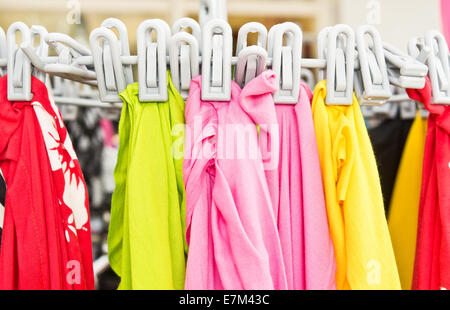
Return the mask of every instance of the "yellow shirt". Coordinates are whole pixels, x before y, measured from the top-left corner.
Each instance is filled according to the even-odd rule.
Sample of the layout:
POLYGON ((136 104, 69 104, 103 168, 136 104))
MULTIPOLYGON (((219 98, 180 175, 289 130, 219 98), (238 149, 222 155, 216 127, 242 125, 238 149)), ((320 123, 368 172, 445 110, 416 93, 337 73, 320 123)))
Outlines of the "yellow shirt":
POLYGON ((422 168, 427 127, 427 119, 422 118, 419 110, 416 116, 409 133, 405 146, 396 179, 391 202, 388 223, 395 254, 399 272, 401 283, 403 289, 411 289, 415 255, 419 206, 422 176, 422 168))
POLYGON ((312 109, 318 145, 330 231, 334 246, 337 265, 336 280, 338 289, 400 289, 400 282, 384 211, 380 182, 375 159, 359 105, 354 95, 352 106, 333 106, 325 104, 326 92, 326 82, 322 81, 315 87, 312 109))

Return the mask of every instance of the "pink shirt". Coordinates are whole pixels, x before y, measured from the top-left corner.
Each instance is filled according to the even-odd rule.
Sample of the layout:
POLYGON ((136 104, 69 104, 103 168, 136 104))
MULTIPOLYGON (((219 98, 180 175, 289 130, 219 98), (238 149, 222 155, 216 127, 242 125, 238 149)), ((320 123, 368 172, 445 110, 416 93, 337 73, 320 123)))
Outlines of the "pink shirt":
MULTIPOLYGON (((306 84, 301 83, 299 100, 297 104, 275 105, 272 95, 278 88, 275 82, 275 73, 269 70, 264 72, 246 85, 241 94, 240 104, 256 124, 271 124, 275 122, 278 126, 279 140, 274 132, 267 134, 273 138, 266 139, 273 149, 271 153, 272 161, 277 163, 276 167, 266 165, 266 175, 283 253, 284 262, 288 284, 288 289, 336 289, 335 276, 336 266, 332 241, 329 232, 317 145, 310 103, 312 95, 306 84), (255 98, 254 93, 259 93, 255 98)), ((270 148, 262 146, 263 150, 270 148)), ((270 161, 266 155, 266 162, 270 161)))
POLYGON ((231 100, 226 102, 201 101, 201 76, 192 79, 189 96, 186 105, 186 136, 183 173, 186 191, 186 236, 189 247, 186 274, 185 289, 287 289, 287 283, 281 247, 269 192, 264 172, 264 166, 259 150, 257 129, 254 123, 239 105, 240 87, 232 81, 231 100))

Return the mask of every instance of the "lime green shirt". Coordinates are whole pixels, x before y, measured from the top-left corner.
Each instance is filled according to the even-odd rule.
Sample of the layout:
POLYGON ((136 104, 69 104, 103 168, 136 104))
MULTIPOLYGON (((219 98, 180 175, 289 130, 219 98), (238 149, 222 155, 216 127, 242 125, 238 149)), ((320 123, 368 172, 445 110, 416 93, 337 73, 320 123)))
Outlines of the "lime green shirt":
POLYGON ((131 84, 120 94, 123 104, 119 126, 120 144, 117 163, 114 174, 116 186, 112 199, 110 223, 108 237, 108 254, 111 267, 121 279, 119 289, 184 289, 184 284, 187 247, 185 240, 185 195, 182 174, 184 135, 184 101, 173 85, 168 72, 168 102, 140 102, 138 95, 138 83, 131 84))

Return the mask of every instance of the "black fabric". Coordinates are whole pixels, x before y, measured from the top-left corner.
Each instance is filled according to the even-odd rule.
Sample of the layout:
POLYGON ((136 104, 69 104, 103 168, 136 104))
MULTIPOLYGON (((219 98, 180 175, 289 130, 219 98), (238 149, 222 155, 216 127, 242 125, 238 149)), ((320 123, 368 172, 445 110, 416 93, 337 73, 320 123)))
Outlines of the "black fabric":
POLYGON ((89 193, 90 205, 93 206, 93 195, 95 194, 92 188, 92 183, 94 178, 99 178, 101 174, 101 159, 103 147, 103 138, 100 123, 100 109, 82 108, 78 108, 77 116, 75 120, 65 122, 69 135, 71 139, 83 173, 89 193))
POLYGON ((386 214, 388 214, 391 197, 398 169, 406 140, 410 130, 413 120, 396 118, 397 119, 387 119, 382 122, 376 127, 368 130, 373 147, 380 177, 384 203, 386 214))

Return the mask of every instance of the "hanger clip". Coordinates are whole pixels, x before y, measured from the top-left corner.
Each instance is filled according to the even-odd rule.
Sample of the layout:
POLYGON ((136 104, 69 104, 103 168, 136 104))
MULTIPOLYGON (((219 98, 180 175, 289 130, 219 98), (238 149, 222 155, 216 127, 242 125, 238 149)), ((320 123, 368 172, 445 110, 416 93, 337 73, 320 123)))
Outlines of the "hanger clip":
POLYGON ((208 22, 213 19, 221 19, 227 22, 227 15, 226 0, 199 0, 199 10, 198 15, 200 24, 202 27, 208 22))
MULTIPOLYGON (((39 44, 36 50, 37 55, 42 59, 46 59, 48 56, 48 51, 49 47, 45 40, 45 36, 46 37, 48 33, 46 29, 44 27, 36 25, 32 25, 30 29, 31 37, 31 44, 33 44, 34 38, 35 36, 39 36, 39 44)), ((32 68, 32 75, 34 76, 44 83, 46 83, 47 73, 39 70, 36 68, 32 68)))
POLYGON ((327 88, 326 103, 329 105, 351 105, 353 101, 353 86, 355 54, 355 36, 352 28, 347 25, 339 24, 328 30, 326 55, 327 63, 326 75, 327 79, 327 88))
POLYGON ((301 67, 302 47, 302 32, 299 26, 291 22, 287 22, 272 27, 269 33, 269 55, 272 59, 272 69, 275 73, 276 81, 279 85, 279 90, 274 93, 274 102, 280 104, 297 104, 300 90, 301 67), (285 41, 286 45, 283 45, 283 41, 285 41))
POLYGON ((44 42, 39 45, 45 47, 42 49, 33 47, 32 42, 25 42, 21 44, 21 49, 33 65, 34 69, 36 69, 44 75, 52 75, 93 85, 96 85, 96 76, 95 72, 90 70, 84 65, 80 64, 81 59, 89 58, 91 54, 89 49, 85 47, 67 35, 59 33, 46 33, 43 29, 39 30, 41 38, 44 42), (52 47, 56 52, 58 56, 54 57, 48 57, 48 47, 52 47))
POLYGON ((171 74, 172 81, 174 85, 185 100, 188 96, 191 79, 199 74, 199 48, 197 39, 192 35, 186 32, 177 32, 170 38, 169 45, 169 50, 171 74))
POLYGON ((380 36, 378 31, 372 26, 367 25, 357 28, 356 41, 360 70, 355 72, 355 91, 359 99, 359 103, 362 105, 377 105, 385 103, 392 95, 388 78, 387 68, 386 64, 380 36), (368 39, 370 36, 370 42, 368 39))
POLYGON ((242 87, 265 70, 267 58, 266 44, 267 40, 267 30, 264 25, 254 22, 246 23, 239 29, 237 46, 236 47, 236 54, 238 57, 238 61, 235 74, 235 82, 242 87), (257 45, 247 46, 247 41, 248 33, 258 33, 257 45))
POLYGON ((16 36, 17 32, 21 32, 23 44, 31 44, 31 33, 29 28, 22 22, 15 22, 9 27, 6 35, 8 55, 7 70, 8 79, 7 84, 8 100, 13 101, 31 101, 33 96, 31 92, 31 65, 30 61, 16 44, 16 36))
POLYGON ((390 83, 399 87, 404 88, 422 89, 425 84, 425 78, 429 68, 412 57, 402 52, 390 44, 384 42, 383 46, 388 72, 388 76, 390 83))
MULTIPOLYGON (((189 28, 191 33, 197 41, 199 48, 201 45, 201 29, 199 24, 194 19, 186 17, 176 20, 172 26, 172 33, 175 34, 179 32, 187 31, 189 28)), ((198 53, 201 53, 200 49, 198 53)))
POLYGON ((167 101, 168 97, 167 88, 167 63, 166 56, 168 49, 170 34, 170 27, 163 21, 159 19, 151 19, 143 22, 139 25, 137 35, 138 44, 137 48, 138 62, 139 100, 143 102, 167 101), (152 34, 153 30, 156 35, 156 41, 153 41, 152 34))
POLYGON ((126 88, 126 84, 124 72, 120 56, 120 49, 118 39, 112 30, 104 27, 100 27, 93 30, 90 35, 90 45, 92 52, 94 66, 97 77, 97 82, 100 100, 103 102, 122 102, 118 95, 118 94, 126 88))
POLYGON ((169 39, 169 54, 171 73, 172 82, 181 95, 185 100, 188 96, 191 79, 199 74, 199 67, 200 61, 199 57, 200 53, 199 46, 201 38, 201 29, 198 23, 194 20, 190 18, 181 18, 174 23, 172 27, 173 36, 169 39), (185 31, 184 31, 190 28, 192 35, 185 31))
POLYGON ((430 31, 426 33, 425 40, 425 45, 431 50, 431 54, 427 61, 432 89, 432 104, 450 105, 450 78, 449 55, 447 43, 443 35, 438 31, 430 31))
POLYGON ((230 25, 222 19, 212 19, 206 23, 203 28, 202 47, 202 100, 229 101, 231 97, 231 68, 232 46, 232 31, 230 25))
POLYGON ((126 85, 132 84, 134 82, 133 77, 132 65, 124 63, 123 59, 130 56, 130 51, 127 28, 124 23, 120 20, 116 18, 108 18, 102 22, 101 26, 110 29, 116 29, 118 34, 118 39, 120 44, 119 46, 120 54, 122 61, 123 70, 125 78, 126 85))

